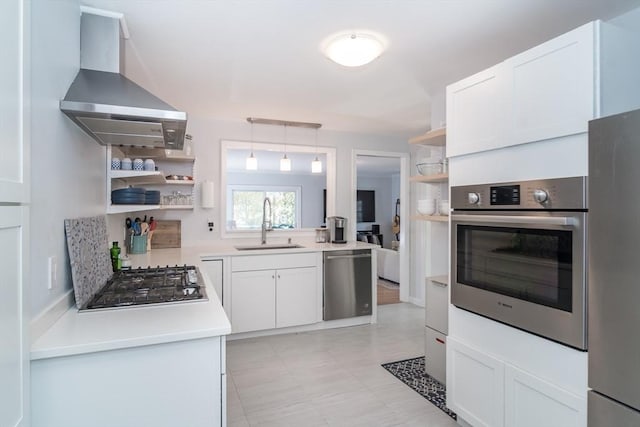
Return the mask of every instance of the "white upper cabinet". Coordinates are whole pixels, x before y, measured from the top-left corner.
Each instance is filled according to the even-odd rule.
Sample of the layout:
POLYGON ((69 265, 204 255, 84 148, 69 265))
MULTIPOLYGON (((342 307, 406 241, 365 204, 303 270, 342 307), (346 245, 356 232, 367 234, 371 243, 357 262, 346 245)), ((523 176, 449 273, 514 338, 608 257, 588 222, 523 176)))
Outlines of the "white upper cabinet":
POLYGON ((596 23, 592 22, 507 60, 507 69, 510 74, 506 79, 510 84, 508 91, 509 98, 508 103, 512 116, 505 145, 512 145, 587 132, 588 121, 596 116, 594 68, 595 60, 595 31, 596 23))
POLYGON ((503 140, 500 129, 503 121, 504 87, 504 64, 501 63, 447 87, 447 104, 446 108, 447 122, 447 140, 446 153, 447 157, 452 157, 478 151, 478 149, 487 150, 500 147, 503 140))
POLYGON ((451 85, 447 87, 447 156, 450 157, 586 132, 588 121, 596 117, 598 113, 597 51, 597 36, 600 22, 589 23, 511 58, 497 65, 451 85))
POLYGON ((3 43, 2 54, 2 60, 0 64, 0 153, 0 202, 23 203, 29 201, 28 174, 27 167, 28 155, 29 118, 27 101, 29 97, 29 63, 28 34, 27 3, 20 0, 8 0, 2 2, 0 9, 0 32, 3 43))

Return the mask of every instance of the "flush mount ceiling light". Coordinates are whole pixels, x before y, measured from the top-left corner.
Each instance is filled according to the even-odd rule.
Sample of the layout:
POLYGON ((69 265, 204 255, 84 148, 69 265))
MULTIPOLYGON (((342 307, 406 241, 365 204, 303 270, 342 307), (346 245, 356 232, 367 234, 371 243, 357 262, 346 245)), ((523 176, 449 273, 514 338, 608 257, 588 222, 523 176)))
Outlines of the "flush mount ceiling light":
POLYGON ((381 55, 385 47, 380 38, 372 34, 358 31, 340 34, 330 39, 326 45, 324 51, 328 58, 341 65, 349 67, 358 67, 369 63, 381 55))

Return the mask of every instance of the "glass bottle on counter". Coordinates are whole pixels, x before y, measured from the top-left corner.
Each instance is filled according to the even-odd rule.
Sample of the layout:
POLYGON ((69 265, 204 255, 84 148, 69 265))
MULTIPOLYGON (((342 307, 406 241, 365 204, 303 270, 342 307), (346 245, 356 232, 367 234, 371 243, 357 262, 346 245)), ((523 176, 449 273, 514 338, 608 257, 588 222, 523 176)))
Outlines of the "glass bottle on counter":
POLYGON ((121 249, 118 245, 118 241, 114 241, 110 250, 111 259, 112 263, 112 267, 114 272, 120 270, 121 266, 121 261, 120 257, 121 249))

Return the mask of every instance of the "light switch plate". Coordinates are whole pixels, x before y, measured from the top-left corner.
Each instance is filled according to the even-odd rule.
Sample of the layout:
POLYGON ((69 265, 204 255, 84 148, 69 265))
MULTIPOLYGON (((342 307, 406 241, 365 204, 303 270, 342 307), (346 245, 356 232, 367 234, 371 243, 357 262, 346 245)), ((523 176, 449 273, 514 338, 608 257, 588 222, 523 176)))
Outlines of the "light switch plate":
POLYGON ((51 255, 48 259, 48 289, 52 289, 57 286, 57 257, 51 255))

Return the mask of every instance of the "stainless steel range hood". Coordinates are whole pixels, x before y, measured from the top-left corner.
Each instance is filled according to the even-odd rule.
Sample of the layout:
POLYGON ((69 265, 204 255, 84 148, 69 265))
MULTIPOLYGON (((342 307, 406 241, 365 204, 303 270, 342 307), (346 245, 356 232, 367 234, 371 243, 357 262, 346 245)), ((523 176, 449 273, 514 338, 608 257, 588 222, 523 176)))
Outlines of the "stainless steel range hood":
POLYGON ((177 110, 118 73, 81 69, 64 98, 60 103, 60 109, 101 145, 128 145, 181 150, 183 146, 187 117, 186 113, 177 110))
POLYGON ((120 45, 119 21, 112 16, 106 16, 93 9, 89 12, 83 10, 81 21, 81 68, 63 100, 60 101, 60 109, 95 140, 102 145, 138 146, 179 150, 183 148, 187 117, 186 113, 177 110, 119 73, 120 45))

